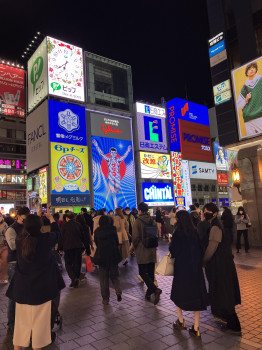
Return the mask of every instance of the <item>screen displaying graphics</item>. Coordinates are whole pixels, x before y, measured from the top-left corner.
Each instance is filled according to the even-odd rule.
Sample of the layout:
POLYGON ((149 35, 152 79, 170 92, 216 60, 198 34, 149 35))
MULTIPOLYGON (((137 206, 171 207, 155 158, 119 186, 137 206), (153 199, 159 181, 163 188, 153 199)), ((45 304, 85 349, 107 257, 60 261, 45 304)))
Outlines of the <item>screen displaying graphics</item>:
POLYGON ((217 170, 221 170, 226 171, 228 170, 228 161, 227 150, 220 146, 219 143, 215 142, 214 143, 214 153, 215 157, 216 165, 217 170))
POLYGON ((50 127, 49 136, 51 142, 61 142, 70 144, 83 145, 87 145, 86 128, 85 111, 85 107, 64 103, 57 101, 49 100, 49 123, 50 127))
POLYGON ((228 164, 228 170, 229 186, 233 187, 233 180, 232 173, 235 166, 238 167, 238 162, 237 155, 238 157, 238 152, 229 150, 227 150, 228 164))
POLYGON ((0 113, 2 114, 21 117, 25 117, 25 73, 23 69, 13 67, 1 64, 0 65, 0 113))
POLYGON ((178 206, 186 206, 185 201, 185 195, 184 184, 183 173, 182 164, 181 153, 179 152, 171 152, 172 166, 173 186, 175 201, 175 205, 178 206))
POLYGON ((62 206, 71 205, 82 205, 89 203, 89 184, 88 161, 88 150, 86 146, 77 146, 69 144, 51 142, 50 146, 51 148, 51 185, 52 189, 51 196, 51 204, 55 206, 62 205, 62 206))
POLYGON ((262 57, 261 57, 248 63, 243 66, 232 71, 232 82, 235 100, 236 115, 238 124, 239 138, 240 140, 246 138, 257 136, 262 133, 262 57))
POLYGON ((148 183, 146 182, 142 184, 143 202, 151 206, 174 206, 174 197, 173 193, 172 184, 168 183, 148 183))
POLYGON ((166 119, 165 109, 146 105, 140 103, 136 103, 137 111, 137 127, 138 133, 139 149, 147 151, 154 151, 160 152, 167 153, 166 138, 166 132, 165 117, 166 119))
POLYGON ((44 168, 40 169, 39 170, 39 197, 41 201, 41 204, 47 204, 48 200, 47 195, 47 167, 44 168))
POLYGON ((136 207, 136 198, 134 162, 132 146, 132 140, 120 140, 107 137, 93 136, 92 137, 93 176, 94 196, 95 209, 99 209, 104 208, 108 211, 117 207, 121 206, 124 208, 128 206, 131 208, 136 207))
POLYGON ((215 164, 211 163, 197 162, 189 161, 190 174, 190 178, 198 179, 202 179, 217 180, 217 175, 216 168, 215 164))
POLYGON ((49 94, 78 101, 84 102, 84 90, 83 67, 83 60, 82 49, 73 45, 61 41, 47 36, 48 62, 48 78, 49 94))
POLYGON ((171 171, 170 156, 165 154, 161 154, 145 152, 140 152, 140 160, 141 174, 141 178, 156 179, 171 179, 171 171))
POLYGON ((218 105, 228 101, 232 98, 230 82, 230 80, 226 80, 219 84, 214 86, 213 87, 214 101, 215 105, 218 105))
POLYGON ((225 173, 217 173, 217 184, 220 185, 228 185, 229 181, 228 183, 228 175, 225 173))

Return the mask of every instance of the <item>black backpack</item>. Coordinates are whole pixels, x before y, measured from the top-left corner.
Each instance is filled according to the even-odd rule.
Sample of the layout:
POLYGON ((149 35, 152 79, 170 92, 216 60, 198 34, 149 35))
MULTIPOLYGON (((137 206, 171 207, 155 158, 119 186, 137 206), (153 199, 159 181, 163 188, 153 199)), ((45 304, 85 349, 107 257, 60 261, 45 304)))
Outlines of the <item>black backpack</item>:
POLYGON ((147 224, 143 222, 144 224, 142 235, 142 244, 143 244, 145 248, 156 248, 158 245, 158 231, 157 226, 153 224, 153 220, 151 218, 148 224, 147 224))

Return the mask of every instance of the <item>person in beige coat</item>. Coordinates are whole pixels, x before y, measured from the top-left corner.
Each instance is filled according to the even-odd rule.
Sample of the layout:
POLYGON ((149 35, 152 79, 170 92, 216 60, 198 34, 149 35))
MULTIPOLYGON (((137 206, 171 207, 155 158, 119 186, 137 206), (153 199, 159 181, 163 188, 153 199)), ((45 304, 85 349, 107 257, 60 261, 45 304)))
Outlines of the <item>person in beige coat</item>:
POLYGON ((126 220, 123 215, 122 209, 121 208, 117 208, 116 210, 115 208, 114 227, 115 225, 117 231, 121 254, 124 261, 123 265, 127 265, 128 261, 127 259, 129 255, 129 239, 127 234, 128 228, 128 224, 126 220))

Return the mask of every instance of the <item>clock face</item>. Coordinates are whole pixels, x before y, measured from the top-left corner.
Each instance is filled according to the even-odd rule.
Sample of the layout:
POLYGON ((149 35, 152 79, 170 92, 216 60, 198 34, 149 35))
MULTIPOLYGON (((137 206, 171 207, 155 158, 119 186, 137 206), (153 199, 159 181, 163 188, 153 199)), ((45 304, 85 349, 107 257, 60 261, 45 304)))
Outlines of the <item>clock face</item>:
POLYGON ((49 93, 53 95, 75 100, 84 101, 84 89, 83 66, 83 62, 82 49, 77 47, 55 39, 49 37, 47 38, 48 52, 48 67, 49 89, 49 93))

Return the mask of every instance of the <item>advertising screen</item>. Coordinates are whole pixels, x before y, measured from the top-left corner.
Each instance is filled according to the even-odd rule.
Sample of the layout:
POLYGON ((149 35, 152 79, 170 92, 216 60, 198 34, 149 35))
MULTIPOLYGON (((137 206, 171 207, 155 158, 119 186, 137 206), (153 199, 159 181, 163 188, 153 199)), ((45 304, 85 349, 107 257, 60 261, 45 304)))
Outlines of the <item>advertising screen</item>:
POLYGON ((168 155, 156 153, 142 152, 140 152, 140 162, 141 174, 141 178, 156 179, 171 179, 171 171, 170 156, 168 155))
POLYGON ((220 146, 219 143, 215 142, 214 143, 214 153, 216 164, 217 170, 221 170, 226 171, 228 170, 228 163, 227 150, 220 146))
POLYGON ((168 183, 148 183, 146 182, 142 184, 143 202, 151 206, 174 206, 174 197, 173 193, 172 184, 168 183))
POLYGON ((211 163, 197 162, 189 161, 190 174, 190 178, 198 179, 217 180, 217 175, 216 168, 215 164, 211 163))
POLYGON ((217 184, 220 185, 228 185, 229 181, 228 183, 228 175, 225 173, 217 173, 217 184))
POLYGON ((228 172, 229 182, 229 186, 233 186, 233 179, 232 175, 233 169, 235 166, 238 167, 238 162, 237 155, 238 157, 238 152, 229 150, 227 150, 228 166, 228 172))
POLYGON ((47 36, 48 56, 48 78, 49 94, 65 98, 85 102, 84 90, 83 67, 83 58, 82 49, 73 45, 61 41, 47 36))
POLYGON ((213 157, 211 144, 210 131, 209 126, 199 124, 183 120, 179 120, 180 133, 181 151, 183 159, 198 160, 204 161, 211 162, 213 161, 213 157))
POLYGON ((86 128, 85 111, 85 107, 64 103, 57 101, 49 100, 49 122, 50 126, 49 137, 51 142, 61 142, 71 144, 83 145, 87 145, 86 128))
POLYGON ((47 184, 47 167, 46 167, 39 170, 39 197, 42 204, 47 204, 48 200, 47 184))
POLYGON ((179 152, 171 152, 172 166, 173 186, 174 195, 175 201, 175 205, 178 206, 184 206, 185 208, 185 195, 184 184, 183 173, 182 164, 181 153, 179 152))
POLYGON ((29 112, 47 96, 48 92, 47 64, 47 44, 46 37, 31 57, 28 62, 28 108, 29 112))
POLYGON ((235 100, 236 115, 238 124, 239 138, 240 139, 248 138, 260 135, 262 132, 262 57, 261 57, 248 63, 243 66, 232 71, 232 82, 235 100))
POLYGON ((146 151, 155 151, 160 152, 167 153, 166 126, 166 116, 165 109, 159 107, 151 106, 139 103, 136 103, 137 115, 136 113, 138 135, 139 149, 146 151))
POLYGON ((215 105, 218 105, 224 103, 228 101, 232 98, 230 82, 230 80, 226 80, 221 83, 214 86, 213 87, 214 101, 215 105))
POLYGON ((51 150, 51 204, 55 206, 78 205, 85 205, 89 203, 89 182, 88 159, 88 150, 86 146, 77 146, 69 144, 59 143, 52 143, 50 144, 51 150))
POLYGON ((25 73, 23 69, 13 67, 1 64, 0 65, 0 113, 2 114, 21 117, 25 117, 25 73))

